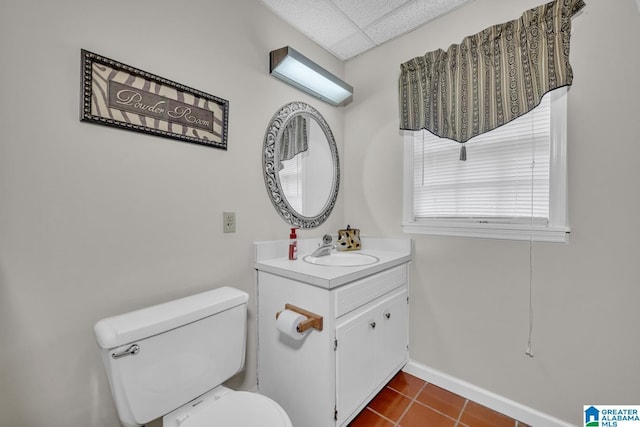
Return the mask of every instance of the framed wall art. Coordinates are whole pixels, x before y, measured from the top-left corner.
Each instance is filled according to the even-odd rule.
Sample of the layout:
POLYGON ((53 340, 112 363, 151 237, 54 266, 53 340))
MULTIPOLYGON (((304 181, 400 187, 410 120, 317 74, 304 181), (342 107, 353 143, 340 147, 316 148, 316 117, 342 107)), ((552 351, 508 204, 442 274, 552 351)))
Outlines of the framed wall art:
POLYGON ((82 77, 81 120, 94 123, 136 131, 227 150, 227 134, 229 101, 217 97, 82 49, 82 77))

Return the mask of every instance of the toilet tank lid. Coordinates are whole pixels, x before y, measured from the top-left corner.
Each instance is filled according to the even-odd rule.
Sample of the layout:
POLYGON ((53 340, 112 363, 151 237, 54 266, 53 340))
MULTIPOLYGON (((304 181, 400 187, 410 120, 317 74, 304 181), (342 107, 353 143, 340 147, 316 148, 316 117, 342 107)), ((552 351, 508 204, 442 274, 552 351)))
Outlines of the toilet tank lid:
POLYGON ((94 329, 98 344, 104 349, 110 349, 142 339, 150 337, 201 319, 248 302, 248 294, 232 287, 222 287, 208 291, 138 310, 100 320, 95 324, 94 329))

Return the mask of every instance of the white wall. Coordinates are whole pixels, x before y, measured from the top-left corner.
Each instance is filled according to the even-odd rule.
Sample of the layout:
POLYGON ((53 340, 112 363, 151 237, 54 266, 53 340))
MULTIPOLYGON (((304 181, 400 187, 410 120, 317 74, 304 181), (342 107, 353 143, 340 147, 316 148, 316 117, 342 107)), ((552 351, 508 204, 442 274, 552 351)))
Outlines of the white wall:
MULTIPOLYGON (((634 404, 640 396, 640 264, 638 260, 640 193, 636 187, 640 181, 640 119, 640 80, 636 79, 640 63, 640 15, 634 0, 586 0, 588 6, 574 18, 571 56, 575 77, 569 96, 569 194, 571 237, 569 245, 533 244, 534 359, 525 355, 528 327, 529 243, 419 236, 415 237, 415 260, 412 267, 410 357, 416 361, 569 422, 582 424, 582 404, 634 404)), ((537 0, 478 0, 413 32, 347 62, 346 78, 356 89, 355 101, 346 111, 345 150, 345 221, 371 234, 402 236, 402 145, 398 130, 397 83, 399 64, 434 49, 443 48, 489 26, 519 17, 524 10, 542 3, 537 0)))
MULTIPOLYGON (((285 103, 296 100, 309 102, 321 112, 332 128, 342 155, 343 150, 344 112, 305 95, 268 75, 268 51, 289 44, 340 76, 345 65, 275 17, 255 0, 216 1, 116 0, 105 2, 77 0, 6 0, 0 5, 0 425, 15 427, 119 426, 92 329, 97 319, 223 285, 233 285, 250 293, 249 334, 247 371, 231 383, 242 389, 256 389, 255 298, 251 243, 255 240, 288 239, 289 229, 269 202, 262 177, 262 147, 265 130, 273 114, 285 103), (81 47, 231 101, 227 151, 80 122, 79 117, 81 47), (234 234, 222 234, 222 211, 236 211, 238 232, 234 234)), ((341 195, 329 222, 318 229, 298 232, 301 237, 318 237, 343 227, 343 204, 341 195)))

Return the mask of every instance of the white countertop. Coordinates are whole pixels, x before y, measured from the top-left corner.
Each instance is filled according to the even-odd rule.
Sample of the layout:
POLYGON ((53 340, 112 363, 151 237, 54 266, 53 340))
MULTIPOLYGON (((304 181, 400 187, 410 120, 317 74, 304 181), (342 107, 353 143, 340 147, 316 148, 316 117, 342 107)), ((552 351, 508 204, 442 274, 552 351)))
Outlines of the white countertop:
POLYGON ((298 260, 287 259, 289 240, 262 242, 254 242, 255 256, 255 267, 258 271, 262 271, 299 281, 327 289, 331 289, 410 261, 412 257, 412 244, 411 239, 361 237, 362 249, 354 252, 375 256, 380 260, 373 264, 361 266, 329 266, 315 265, 302 260, 305 256, 311 254, 318 246, 321 239, 298 239, 298 260))

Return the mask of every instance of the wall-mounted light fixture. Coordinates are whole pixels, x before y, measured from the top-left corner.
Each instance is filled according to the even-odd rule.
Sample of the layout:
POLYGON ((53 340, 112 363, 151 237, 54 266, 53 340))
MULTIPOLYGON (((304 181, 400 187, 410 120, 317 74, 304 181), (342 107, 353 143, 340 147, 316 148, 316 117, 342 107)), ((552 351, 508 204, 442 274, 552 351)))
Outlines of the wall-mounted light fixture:
POLYGON ((333 105, 344 105, 352 96, 354 88, 320 66, 290 47, 287 46, 270 52, 270 74, 307 93, 333 105))

